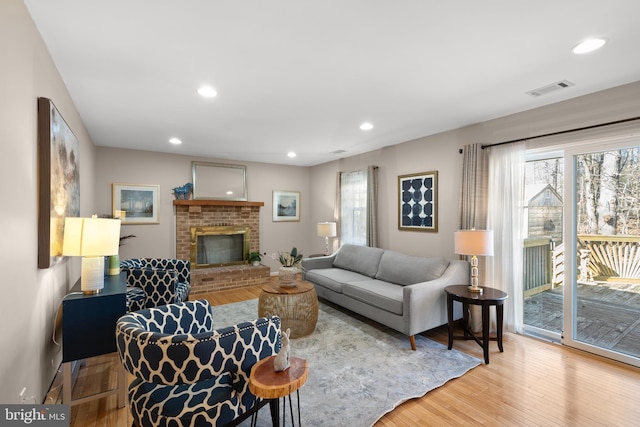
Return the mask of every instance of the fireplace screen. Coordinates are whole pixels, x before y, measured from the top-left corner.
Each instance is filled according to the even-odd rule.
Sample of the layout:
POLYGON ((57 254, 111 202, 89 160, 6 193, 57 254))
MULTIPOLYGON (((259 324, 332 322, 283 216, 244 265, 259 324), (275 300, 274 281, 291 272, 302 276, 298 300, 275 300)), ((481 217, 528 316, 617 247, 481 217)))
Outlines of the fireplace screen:
POLYGON ((215 267, 229 265, 244 264, 248 258, 250 243, 250 227, 224 226, 203 226, 203 227, 191 227, 191 249, 190 253, 191 265, 197 268, 208 267, 215 267))

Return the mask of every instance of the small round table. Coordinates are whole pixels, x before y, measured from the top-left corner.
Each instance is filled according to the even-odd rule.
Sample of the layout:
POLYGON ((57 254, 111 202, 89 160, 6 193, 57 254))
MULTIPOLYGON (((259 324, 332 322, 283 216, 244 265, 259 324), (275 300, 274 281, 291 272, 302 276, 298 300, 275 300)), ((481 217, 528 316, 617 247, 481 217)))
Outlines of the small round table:
POLYGON ((262 286, 262 290, 258 304, 258 316, 262 317, 275 315, 280 317, 281 321, 281 328, 284 332, 289 327, 291 331, 290 338, 299 338, 311 334, 315 329, 318 317, 318 301, 314 285, 305 281, 298 281, 296 286, 291 288, 280 287, 275 283, 269 283, 262 286))
POLYGON ((447 296, 448 332, 448 350, 452 349, 454 339, 474 340, 483 348, 485 364, 489 364, 489 341, 493 340, 497 341, 500 352, 503 352, 503 346, 502 339, 504 302, 508 297, 507 293, 497 289, 488 287, 482 287, 483 293, 471 292, 468 285, 455 285, 444 288, 447 296), (478 305, 482 306, 482 340, 475 336, 469 328, 469 313, 468 311, 469 305, 478 305), (462 303, 463 307, 463 324, 464 336, 453 336, 453 301, 458 301, 462 303), (496 310, 496 319, 497 325, 496 337, 489 337, 489 310, 491 306, 495 306, 496 310))
MULTIPOLYGON (((270 356, 258 362, 252 367, 249 380, 249 390, 256 396, 264 399, 268 399, 276 403, 271 405, 271 413, 273 426, 278 426, 280 417, 278 401, 280 397, 286 398, 288 395, 291 415, 292 426, 295 424, 291 399, 291 393, 296 392, 297 396, 298 420, 298 425, 301 425, 300 409, 299 388, 305 384, 308 374, 308 360, 294 357, 290 357, 290 367, 283 371, 276 372, 274 369, 274 363, 275 356, 270 356)), ((283 427, 286 420, 286 399, 283 399, 283 427)), ((257 412, 252 420, 252 427, 257 419, 257 412)))

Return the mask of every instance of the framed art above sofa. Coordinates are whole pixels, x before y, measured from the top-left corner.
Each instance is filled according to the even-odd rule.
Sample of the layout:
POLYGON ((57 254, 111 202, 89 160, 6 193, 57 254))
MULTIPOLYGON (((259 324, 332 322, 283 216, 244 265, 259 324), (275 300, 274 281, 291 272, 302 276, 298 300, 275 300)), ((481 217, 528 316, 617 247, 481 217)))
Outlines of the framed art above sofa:
POLYGON ((438 175, 438 171, 431 171, 414 174, 402 175, 398 177, 398 193, 399 197, 398 214, 398 229, 405 230, 436 232, 438 231, 438 220, 437 215, 438 175))

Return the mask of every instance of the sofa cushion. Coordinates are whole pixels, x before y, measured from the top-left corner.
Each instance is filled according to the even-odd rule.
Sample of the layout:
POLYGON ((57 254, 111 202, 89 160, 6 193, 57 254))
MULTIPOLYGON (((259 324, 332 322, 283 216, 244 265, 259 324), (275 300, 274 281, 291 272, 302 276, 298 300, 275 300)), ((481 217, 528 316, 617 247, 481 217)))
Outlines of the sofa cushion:
POLYGON ((380 260, 376 278, 385 281, 405 286, 408 285, 437 279, 443 274, 449 265, 449 261, 438 257, 421 257, 411 256, 388 250, 385 250, 380 260))
POLYGON ((333 263, 334 267, 350 270, 374 278, 378 270, 378 266, 384 249, 346 244, 341 247, 337 253, 333 263))
POLYGON ((370 279, 369 280, 345 283, 343 287, 343 294, 367 304, 380 309, 399 315, 403 315, 403 290, 401 286, 378 280, 370 279))
POLYGON ((311 270, 306 273, 306 280, 327 288, 338 293, 342 293, 343 284, 347 282, 355 282, 363 280, 370 280, 370 278, 355 272, 350 271, 338 268, 329 268, 327 269, 315 269, 311 270))

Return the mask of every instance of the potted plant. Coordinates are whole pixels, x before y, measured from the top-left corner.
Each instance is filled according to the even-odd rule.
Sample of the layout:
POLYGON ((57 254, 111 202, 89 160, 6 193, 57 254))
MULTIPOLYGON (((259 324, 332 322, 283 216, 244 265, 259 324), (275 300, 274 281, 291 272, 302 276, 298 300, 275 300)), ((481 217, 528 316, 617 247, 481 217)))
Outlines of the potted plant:
POLYGON ((261 260, 262 256, 263 255, 258 252, 251 252, 248 257, 247 259, 252 265, 257 266, 259 265, 261 260))
POLYGON ((304 254, 298 253, 297 248, 293 247, 290 252, 278 252, 278 259, 281 265, 279 269, 279 282, 281 287, 295 287, 297 277, 298 269, 304 254))

